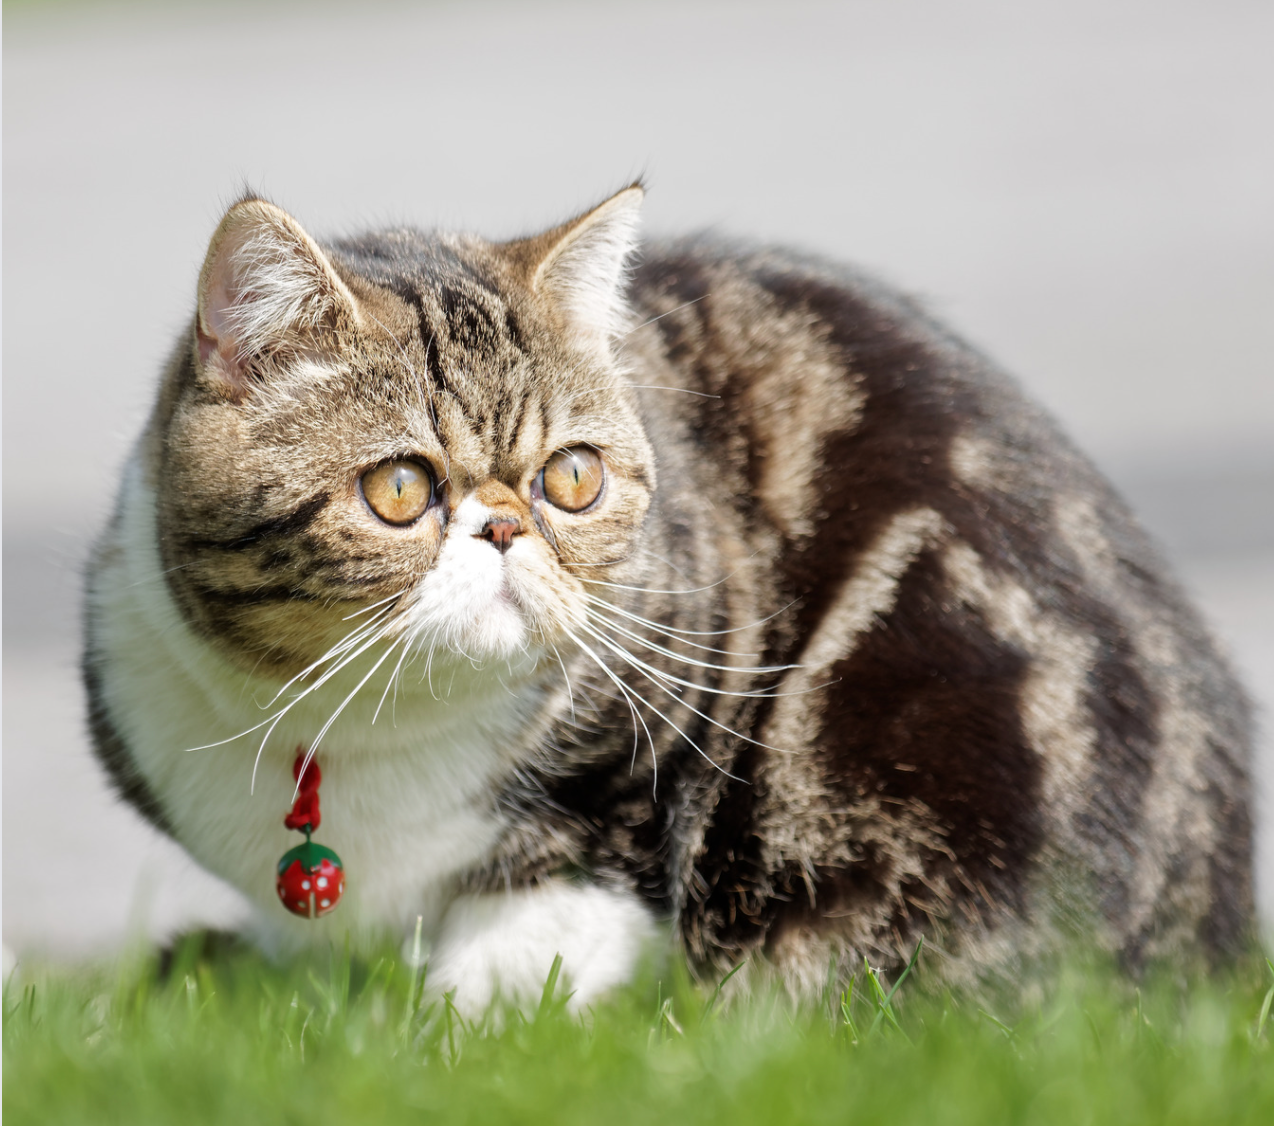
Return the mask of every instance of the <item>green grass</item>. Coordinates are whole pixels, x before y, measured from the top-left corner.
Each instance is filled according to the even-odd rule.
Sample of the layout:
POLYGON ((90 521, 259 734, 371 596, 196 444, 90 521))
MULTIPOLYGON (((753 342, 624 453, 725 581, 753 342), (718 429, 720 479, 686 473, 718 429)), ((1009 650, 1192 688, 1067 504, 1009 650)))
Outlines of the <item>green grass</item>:
POLYGON ((321 966, 273 967, 245 953, 210 964, 187 954, 162 981, 149 963, 81 973, 54 972, 13 982, 4 997, 4 1113, 7 1126, 23 1123, 257 1123, 542 1122, 618 1126, 624 1123, 864 1123, 1076 1124, 1274 1123, 1274 967, 1257 958, 1224 978, 1181 989, 1160 983, 1138 989, 1111 971, 1063 972, 1050 996, 1011 1017, 969 1000, 924 993, 924 958, 899 991, 864 970, 848 992, 797 1014, 764 999, 727 1008, 678 973, 616 997, 584 1019, 569 1016, 552 981, 537 1011, 494 1028, 467 1028, 446 1005, 418 1005, 423 985, 405 964, 389 957, 369 966, 335 954, 321 966))

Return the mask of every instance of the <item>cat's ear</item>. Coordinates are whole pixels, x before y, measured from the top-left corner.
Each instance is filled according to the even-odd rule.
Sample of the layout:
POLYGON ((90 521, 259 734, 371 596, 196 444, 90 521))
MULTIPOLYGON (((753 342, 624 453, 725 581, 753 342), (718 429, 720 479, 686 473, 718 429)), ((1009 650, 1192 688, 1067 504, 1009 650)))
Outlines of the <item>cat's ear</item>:
POLYGON ((592 349, 605 350, 625 325, 627 309, 624 297, 625 265, 637 242, 637 230, 644 189, 637 182, 581 216, 519 246, 529 266, 531 289, 550 303, 560 315, 579 344, 592 349))
POLYGON ((258 199, 244 199, 231 207, 213 235, 199 279, 198 296, 197 346, 201 368, 210 379, 224 381, 232 395, 247 393, 254 370, 259 373, 276 358, 292 351, 320 346, 322 333, 338 331, 358 321, 356 301, 323 252, 294 219, 275 205, 258 199))

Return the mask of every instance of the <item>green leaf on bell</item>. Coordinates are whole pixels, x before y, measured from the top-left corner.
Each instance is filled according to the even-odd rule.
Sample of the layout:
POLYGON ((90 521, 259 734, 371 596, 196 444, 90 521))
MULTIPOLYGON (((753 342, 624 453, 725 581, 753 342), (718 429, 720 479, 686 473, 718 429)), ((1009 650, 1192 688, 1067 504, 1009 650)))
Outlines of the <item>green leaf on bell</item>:
POLYGON ((299 861, 308 872, 316 869, 325 858, 339 869, 343 869, 343 863, 336 852, 322 845, 307 841, 287 851, 278 861, 278 871, 281 875, 293 861, 299 861))

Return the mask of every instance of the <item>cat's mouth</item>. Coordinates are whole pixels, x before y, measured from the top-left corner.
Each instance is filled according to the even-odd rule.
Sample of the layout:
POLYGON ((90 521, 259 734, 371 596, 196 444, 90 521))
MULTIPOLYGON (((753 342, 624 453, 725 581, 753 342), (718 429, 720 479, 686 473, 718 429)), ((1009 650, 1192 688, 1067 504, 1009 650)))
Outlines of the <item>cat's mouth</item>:
POLYGON ((564 591, 561 571, 530 543, 516 545, 507 552, 498 552, 480 539, 470 536, 451 536, 428 574, 422 579, 407 617, 416 648, 451 653, 469 661, 506 660, 524 654, 533 657, 552 644, 562 631, 557 623, 568 620, 568 592, 564 591))

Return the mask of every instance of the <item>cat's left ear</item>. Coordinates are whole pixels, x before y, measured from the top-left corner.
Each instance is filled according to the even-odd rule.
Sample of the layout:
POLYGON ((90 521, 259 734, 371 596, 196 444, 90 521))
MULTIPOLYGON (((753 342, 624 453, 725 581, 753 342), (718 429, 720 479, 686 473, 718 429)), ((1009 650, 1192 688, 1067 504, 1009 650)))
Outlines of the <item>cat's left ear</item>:
POLYGON ((321 249, 289 214, 265 201, 249 197, 232 206, 214 233, 199 280, 197 342, 200 365, 207 377, 225 384, 232 396, 247 394, 253 378, 278 355, 321 346, 321 337, 358 323, 356 300, 321 249))
POLYGON ((513 245, 516 253, 526 265, 532 292, 548 301, 564 322, 579 345, 595 350, 608 351, 612 340, 625 326, 627 314, 624 292, 626 262, 637 244, 637 231, 644 190, 640 183, 634 183, 583 215, 536 238, 513 245))

